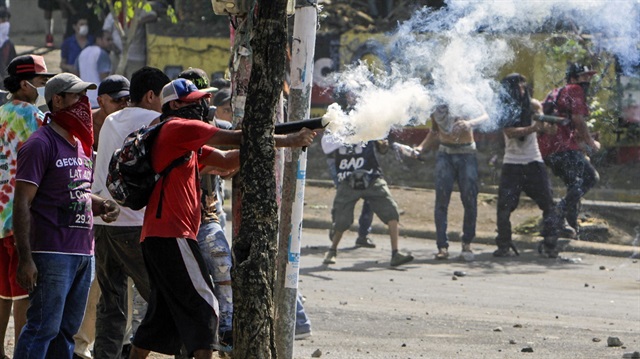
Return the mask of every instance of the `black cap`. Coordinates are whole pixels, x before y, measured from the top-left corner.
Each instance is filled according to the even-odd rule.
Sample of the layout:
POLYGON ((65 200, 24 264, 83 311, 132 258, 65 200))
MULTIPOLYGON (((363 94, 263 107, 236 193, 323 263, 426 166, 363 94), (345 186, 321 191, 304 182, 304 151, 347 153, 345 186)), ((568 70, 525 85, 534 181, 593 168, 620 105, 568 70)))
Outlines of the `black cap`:
POLYGON ((215 92, 219 89, 214 86, 210 86, 208 77, 205 71, 199 68, 191 68, 191 67, 186 70, 180 73, 178 77, 190 80, 200 91, 211 93, 215 92))
POLYGON ((98 88, 98 96, 105 94, 107 94, 114 99, 118 99, 123 97, 130 96, 130 84, 129 80, 125 77, 121 75, 110 75, 104 79, 101 83, 98 88))
POLYGON ((216 94, 213 99, 213 105, 217 107, 231 100, 231 93, 230 88, 224 88, 219 91, 216 94))
POLYGON ((586 66, 582 64, 578 63, 571 63, 567 68, 565 73, 567 81, 568 80, 577 77, 584 74, 594 75, 597 72, 591 70, 586 66))
POLYGON ((11 14, 9 10, 5 7, 0 7, 0 19, 9 19, 11 18, 11 14))
POLYGON ((216 78, 211 82, 211 86, 221 89, 227 88, 231 86, 231 82, 230 81, 223 78, 216 78))

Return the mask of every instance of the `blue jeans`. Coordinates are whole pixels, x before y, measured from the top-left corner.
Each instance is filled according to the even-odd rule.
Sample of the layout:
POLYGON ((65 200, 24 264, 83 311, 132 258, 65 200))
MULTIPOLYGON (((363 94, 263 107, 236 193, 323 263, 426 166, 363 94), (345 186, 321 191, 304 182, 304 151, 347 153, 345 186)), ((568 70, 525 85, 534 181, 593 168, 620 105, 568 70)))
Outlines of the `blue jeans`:
POLYGON ((454 183, 458 183, 461 199, 464 209, 463 232, 462 239, 463 243, 470 243, 475 236, 476 232, 477 205, 478 185, 478 166, 475 153, 465 154, 450 154, 439 151, 436 158, 436 198, 434 218, 436 227, 437 241, 437 248, 448 248, 447 224, 448 208, 454 183))
POLYGON ((38 270, 37 285, 29 295, 30 303, 27 313, 27 322, 21 333, 13 355, 15 358, 30 359, 58 358, 63 359, 72 358, 74 346, 73 336, 77 333, 82 321, 86 307, 89 290, 94 274, 94 256, 41 253, 33 253, 33 259, 38 270))
POLYGON ((296 308, 296 314, 295 333, 307 333, 311 331, 311 323, 304 310, 302 302, 302 296, 299 291, 297 295, 296 308))
POLYGON ((219 332, 222 333, 232 330, 233 308, 233 302, 231 284, 219 284, 222 282, 231 282, 231 277, 232 261, 230 248, 224 232, 219 223, 215 221, 205 222, 203 221, 199 229, 197 236, 198 244, 214 284, 214 294, 218 301, 220 314, 219 321, 219 332))

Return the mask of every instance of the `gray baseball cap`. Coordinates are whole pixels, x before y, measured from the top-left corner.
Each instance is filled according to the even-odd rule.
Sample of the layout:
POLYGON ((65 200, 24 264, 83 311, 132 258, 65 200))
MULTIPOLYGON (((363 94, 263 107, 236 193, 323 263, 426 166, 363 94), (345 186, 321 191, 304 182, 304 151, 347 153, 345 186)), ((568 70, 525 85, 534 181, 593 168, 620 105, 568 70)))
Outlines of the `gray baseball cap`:
POLYGON ((97 89, 97 85, 93 83, 83 81, 75 75, 70 73, 61 73, 54 76, 48 80, 45 86, 45 99, 48 104, 52 99, 53 95, 63 93, 79 93, 85 90, 90 89, 94 90, 97 89))

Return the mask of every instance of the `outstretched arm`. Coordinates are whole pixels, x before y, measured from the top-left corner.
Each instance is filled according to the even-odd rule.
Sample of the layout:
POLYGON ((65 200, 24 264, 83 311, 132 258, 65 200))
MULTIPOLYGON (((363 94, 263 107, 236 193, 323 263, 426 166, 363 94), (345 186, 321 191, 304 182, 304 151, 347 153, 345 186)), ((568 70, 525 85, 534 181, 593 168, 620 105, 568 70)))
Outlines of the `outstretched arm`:
MULTIPOLYGON (((277 147, 305 147, 310 145, 317 133, 307 128, 302 128, 300 131, 285 135, 275 135, 275 142, 277 147)), ((242 136, 242 130, 226 130, 220 129, 208 140, 206 144, 214 147, 223 145, 238 146, 241 144, 242 136)))
POLYGON ((581 115, 571 115, 571 121, 578 135, 578 141, 582 142, 588 146, 592 150, 597 152, 600 148, 600 143, 592 138, 590 133, 586 124, 585 117, 581 115))
POLYGON ((433 124, 427 135, 423 141, 416 147, 414 149, 421 153, 434 149, 439 145, 439 127, 432 118, 432 122, 433 124))

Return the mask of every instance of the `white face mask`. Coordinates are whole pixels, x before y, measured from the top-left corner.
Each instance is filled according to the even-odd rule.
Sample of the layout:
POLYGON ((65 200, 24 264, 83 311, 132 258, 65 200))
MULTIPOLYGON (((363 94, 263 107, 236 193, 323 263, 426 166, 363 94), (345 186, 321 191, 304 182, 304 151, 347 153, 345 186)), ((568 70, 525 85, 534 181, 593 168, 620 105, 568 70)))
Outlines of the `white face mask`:
POLYGON ((39 108, 44 105, 46 105, 45 94, 45 88, 44 86, 40 87, 37 87, 28 81, 27 82, 30 86, 36 90, 38 95, 35 102, 35 106, 39 108))
POLYGON ((8 22, 3 22, 5 23, 0 23, 0 45, 2 45, 9 37, 10 27, 10 23, 8 22))
POLYGON ((78 30, 78 34, 82 36, 86 36, 88 34, 89 30, 88 25, 81 25, 78 30))

